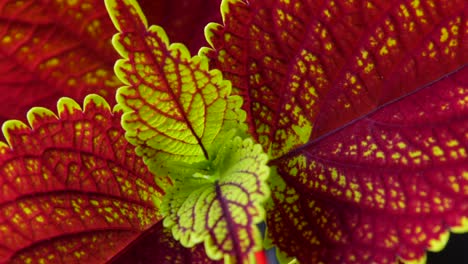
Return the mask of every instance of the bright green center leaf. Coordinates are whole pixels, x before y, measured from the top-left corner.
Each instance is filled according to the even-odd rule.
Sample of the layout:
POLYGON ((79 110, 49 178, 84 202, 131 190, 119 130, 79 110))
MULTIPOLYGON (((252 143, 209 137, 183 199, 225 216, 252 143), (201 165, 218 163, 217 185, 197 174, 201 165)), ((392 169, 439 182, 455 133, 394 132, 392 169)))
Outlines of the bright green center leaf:
POLYGON ((165 218, 164 225, 171 228, 174 237, 188 248, 204 241, 207 255, 216 261, 223 258, 228 262, 233 259, 236 263, 250 262, 254 256, 253 252, 261 249, 261 237, 256 225, 265 218, 262 204, 269 196, 269 189, 265 181, 269 177, 268 158, 261 146, 254 144, 251 139, 241 139, 247 127, 244 123, 246 114, 241 108, 242 100, 240 96, 231 96, 231 82, 223 80, 220 70, 208 70, 208 59, 203 56, 191 56, 183 44, 170 44, 163 29, 154 25, 148 28, 145 16, 135 1, 127 0, 107 0, 106 4, 112 19, 119 32, 113 39, 114 46, 123 58, 117 62, 115 68, 117 76, 126 86, 119 89, 117 96, 118 106, 123 109, 122 123, 128 140, 135 145, 137 154, 142 155, 152 171, 158 175, 170 175, 174 180, 174 186, 170 188, 162 204, 165 218))
POLYGON ((233 128, 239 128, 245 119, 245 114, 241 109, 242 99, 238 96, 231 96, 231 83, 223 79, 219 70, 209 70, 207 58, 199 56, 191 57, 186 47, 178 43, 170 45, 166 34, 162 28, 157 26, 148 27, 146 19, 137 3, 130 0, 108 0, 106 4, 114 24, 120 32, 113 37, 113 44, 123 58, 116 63, 115 70, 118 77, 126 86, 119 89, 117 96, 118 104, 124 109, 123 124, 127 139, 136 146, 137 153, 142 156, 153 172, 157 171, 166 160, 178 160, 191 163, 209 159, 227 132, 233 128))
POLYGON ((252 252, 261 248, 261 239, 255 225, 264 219, 264 210, 261 203, 269 197, 269 189, 265 182, 269 175, 269 168, 267 164, 268 157, 263 151, 260 145, 253 143, 251 139, 242 140, 239 136, 233 139, 226 141, 206 170, 193 168, 185 170, 188 175, 183 175, 175 180, 175 184, 165 197, 162 207, 163 215, 165 216, 164 225, 172 228, 173 235, 185 246, 190 247, 204 240, 207 254, 213 259, 234 258, 237 263, 243 263, 252 257, 252 252))

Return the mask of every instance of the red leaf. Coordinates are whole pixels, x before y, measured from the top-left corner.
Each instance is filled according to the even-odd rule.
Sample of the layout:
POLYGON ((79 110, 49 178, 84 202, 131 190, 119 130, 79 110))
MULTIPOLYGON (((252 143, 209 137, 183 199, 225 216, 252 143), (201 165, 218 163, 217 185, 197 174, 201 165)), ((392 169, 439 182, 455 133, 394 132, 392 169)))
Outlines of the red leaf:
POLYGON ((270 207, 268 225, 274 241, 280 249, 306 263, 339 263, 392 262, 398 257, 414 260, 422 257, 426 248, 440 249, 448 236, 447 228, 462 227, 466 229, 467 206, 463 201, 468 189, 463 189, 464 177, 468 172, 467 161, 467 70, 462 67, 468 62, 467 25, 467 3, 458 0, 442 1, 280 1, 267 0, 263 1, 226 1, 224 5, 224 26, 212 26, 208 34, 214 50, 203 50, 212 60, 212 66, 223 71, 224 76, 231 80, 236 92, 244 97, 244 110, 248 112, 251 132, 276 159, 275 164, 286 185, 277 184, 272 192, 275 207, 270 207))
POLYGON ((208 35, 215 50, 204 51, 212 60, 212 67, 222 70, 224 77, 231 80, 235 91, 244 97, 244 108, 248 114, 253 135, 268 149, 272 147, 272 154, 278 156, 304 143, 371 111, 376 107, 416 89, 463 65, 468 59, 466 36, 466 2, 461 0, 427 2, 413 1, 351 1, 338 3, 334 1, 249 1, 248 5, 240 1, 225 1, 225 26, 212 26, 208 35))
POLYGON ((34 106, 43 106, 51 108, 61 96, 68 96, 81 101, 88 93, 98 93, 103 96, 113 104, 116 88, 121 85, 113 73, 112 67, 117 57, 110 44, 110 38, 114 32, 112 23, 108 17, 102 1, 96 0, 64 1, 25 1, 5 0, 0 2, 0 71, 1 75, 0 82, 0 102, 1 122, 11 118, 22 118, 29 109, 34 106))
POLYGON ((123 264, 134 263, 145 264, 158 263, 162 264, 183 263, 201 264, 208 263, 224 263, 221 261, 213 261, 207 257, 202 243, 192 248, 186 248, 173 238, 170 230, 163 228, 162 221, 160 221, 145 232, 141 234, 139 238, 129 245, 127 249, 123 251, 112 259, 109 263, 116 264, 123 264))
POLYGON ((468 140, 468 67, 461 70, 403 99, 388 105, 337 131, 310 142, 290 155, 276 160, 279 172, 290 186, 288 190, 277 189, 274 196, 277 205, 274 210, 269 210, 268 226, 279 246, 289 254, 307 263, 316 263, 320 261, 327 263, 365 263, 370 261, 380 263, 394 263, 396 255, 405 260, 423 258, 425 249, 441 250, 448 239, 447 227, 457 232, 466 231, 468 212, 468 156, 467 152, 468 140), (300 224, 287 224, 294 221, 303 222, 305 227, 300 231, 296 229, 300 224), (314 247, 315 251, 305 251, 303 247, 314 247), (281 198, 282 194, 292 198, 281 198), (288 245, 292 238, 296 241, 288 245), (289 209, 296 207, 298 212, 289 209))
MULTIPOLYGON (((15 161, 10 166, 22 165, 28 156, 33 155, 36 162, 45 167, 56 177, 61 177, 61 183, 49 178, 39 179, 42 172, 35 175, 38 180, 30 180, 25 173, 9 181, 17 181, 17 190, 0 181, 0 205, 4 214, 0 214, 0 264, 11 258, 11 262, 23 262, 27 260, 70 263, 78 260, 83 263, 102 262, 117 252, 150 224, 160 219, 152 203, 132 204, 133 200, 123 203, 119 200, 130 199, 122 192, 123 188, 133 188, 135 183, 124 181, 128 185, 121 186, 114 181, 98 183, 107 188, 96 192, 86 188, 94 188, 92 178, 80 183, 80 168, 87 178, 93 168, 81 168, 89 162, 93 163, 93 153, 87 153, 73 157, 74 161, 65 161, 69 157, 60 155, 48 150, 42 153, 41 146, 54 149, 55 139, 46 142, 48 146, 39 145, 43 137, 55 137, 59 144, 71 139, 70 131, 62 131, 64 135, 48 135, 46 131, 32 133, 28 127, 20 125, 22 137, 35 143, 27 147, 21 141, 15 150, 22 153, 7 151, 6 160, 14 156, 15 161), (130 215, 124 223, 108 223, 114 215, 112 210, 123 209, 130 215), (77 211, 70 215, 70 209, 82 202, 88 206, 92 215, 80 215, 77 211), (103 211, 92 201, 96 200, 108 204, 103 211), (70 183, 66 177, 70 173, 77 173, 75 181, 70 183), (45 210, 57 219, 45 218, 45 210), (34 225, 35 221, 46 221, 45 225, 34 225), (31 211, 32 216, 22 214, 21 210, 31 211), (8 219, 17 211, 20 218, 8 219), (12 223, 19 225, 17 230, 11 230, 12 223), (23 187, 24 181, 36 189, 23 187), (37 207, 37 201, 43 201, 44 207, 37 207), (48 202, 49 196, 55 196, 53 202, 48 202), (69 219, 60 222, 58 216, 69 219), (45 160, 55 163, 47 165, 45 160), (52 208, 58 204, 63 208, 52 208), (137 220, 135 212, 140 212, 137 220)), ((49 107, 56 104, 58 97, 67 96, 80 100, 88 93, 99 93, 113 103, 115 88, 121 85, 114 76, 112 68, 117 57, 110 43, 114 28, 105 10, 103 0, 57 1, 39 1, 0 1, 0 52, 0 70, 2 74, 0 81, 0 100, 1 122, 13 117, 20 118, 30 107, 39 105, 49 107)), ((163 3, 149 19, 170 29, 168 34, 182 40, 192 39, 190 44, 194 51, 201 45, 203 22, 197 23, 186 14, 183 19, 167 19, 193 8, 196 1, 183 4, 182 8, 174 8, 179 2, 174 1, 169 5, 163 3), (191 37, 192 33, 200 37, 191 37)), ((133 155, 133 151, 120 134, 112 136, 120 138, 114 147, 116 152, 103 153, 111 146, 103 145, 98 154, 113 156, 107 158, 129 158, 128 166, 135 161, 134 173, 133 177, 148 180, 145 185, 154 186, 154 180, 140 160, 133 155)), ((106 128, 119 129, 119 115, 111 118, 107 112, 108 124, 100 124, 96 131, 97 140, 106 139, 106 128)), ((36 124, 41 127, 54 128, 53 133, 59 132, 62 126, 72 126, 76 120, 72 120, 66 125, 62 124, 65 114, 61 116, 62 121, 58 121, 47 112, 45 124, 36 124)), ((197 5, 212 14, 218 13, 218 5, 206 6, 197 5)), ((12 145, 19 139, 15 132, 11 132, 12 145)), ((142 1, 145 6, 155 5, 155 1, 142 1)), ((97 166, 108 166, 103 160, 97 166)), ((200 16, 198 12, 190 12, 195 17, 200 16)), ((34 122, 42 123, 37 116, 34 122)), ((112 166, 106 170, 116 169, 112 166)), ((94 145, 101 142, 90 142, 94 145)))
POLYGON ((124 132, 120 125, 120 114, 112 114, 107 103, 97 96, 89 96, 86 100, 83 112, 75 102, 69 99, 62 99, 59 103, 59 118, 46 109, 36 108, 30 111, 28 115, 31 128, 18 121, 9 121, 4 126, 5 135, 11 146, 1 143, 0 151, 0 263, 82 263, 93 263, 105 261, 135 238, 144 230, 161 218, 154 204, 154 200, 160 200, 163 193, 162 189, 155 184, 153 175, 149 173, 141 158, 137 157, 131 145, 124 139, 124 132))
POLYGON ((143 1, 138 1, 148 20, 148 25, 159 25, 164 28, 171 42, 179 42, 185 44, 194 56, 200 48, 207 45, 203 30, 206 25, 211 22, 221 22, 220 6, 221 0, 189 0, 163 1, 145 0, 143 1))
MULTIPOLYGON (((60 97, 67 96, 81 102, 87 94, 97 93, 105 97, 108 102, 114 105, 115 91, 121 84, 113 74, 113 65, 118 57, 109 41, 115 31, 106 11, 102 0, 59 1, 54 0, 21 1, 11 0, 0 0, 0 95, 0 123, 12 118, 22 118, 31 107, 38 106, 52 108, 60 97)), ((142 0, 142 4, 146 9, 150 21, 166 28, 171 39, 185 42, 193 53, 205 43, 203 39, 203 29, 206 21, 219 21, 219 0, 182 1, 162 1, 142 0)))

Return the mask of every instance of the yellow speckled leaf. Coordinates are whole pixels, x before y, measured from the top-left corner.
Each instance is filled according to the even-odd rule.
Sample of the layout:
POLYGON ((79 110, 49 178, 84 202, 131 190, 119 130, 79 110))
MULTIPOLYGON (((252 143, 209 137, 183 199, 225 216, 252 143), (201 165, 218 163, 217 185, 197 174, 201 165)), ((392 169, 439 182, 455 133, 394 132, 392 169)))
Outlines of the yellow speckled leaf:
POLYGON ((267 224, 275 246, 304 263, 392 263, 400 259, 417 262, 424 260, 426 249, 439 250, 445 245, 449 228, 455 231, 467 230, 467 156, 468 148, 467 92, 468 36, 468 1, 450 0, 421 1, 417 0, 319 0, 315 1, 297 0, 225 0, 222 5, 223 25, 211 24, 206 34, 212 47, 201 51, 212 60, 209 64, 222 71, 225 78, 232 81, 234 94, 242 95, 251 134, 271 155, 285 186, 272 191, 275 206, 269 207, 267 224))
POLYGON ((277 166, 279 174, 286 179, 288 187, 276 183, 272 190, 275 207, 270 207, 268 221, 270 233, 279 247, 304 262, 351 263, 394 263, 398 259, 413 263, 425 263, 426 250, 439 251, 443 249, 449 237, 449 232, 467 232, 468 225, 468 68, 464 67, 439 81, 406 98, 394 102, 341 129, 308 143, 293 153, 271 162, 277 166), (314 247, 315 251, 303 251, 303 246, 314 247))
POLYGON ((115 31, 106 13, 102 0, 80 0, 72 1, 50 0, 21 1, 13 0, 0 0, 0 7, 0 88, 0 123, 12 118, 24 118, 28 110, 36 105, 49 108, 54 107, 58 99, 64 95, 80 101, 88 94, 93 93, 101 94, 111 105, 115 103, 115 92, 121 84, 113 73, 112 68, 117 56, 110 43, 112 35, 115 31))
POLYGON ((92 95, 85 98, 84 110, 73 100, 64 97, 58 104, 58 117, 52 112, 44 108, 33 108, 28 114, 29 126, 19 121, 7 121, 2 128, 9 145, 0 143, 0 263, 101 263, 106 261, 154 223, 160 220, 161 216, 153 202, 160 199, 164 192, 161 187, 155 184, 153 176, 147 169, 142 160, 134 152, 133 147, 124 139, 124 131, 120 126, 121 113, 112 113, 106 101, 98 96, 92 95))

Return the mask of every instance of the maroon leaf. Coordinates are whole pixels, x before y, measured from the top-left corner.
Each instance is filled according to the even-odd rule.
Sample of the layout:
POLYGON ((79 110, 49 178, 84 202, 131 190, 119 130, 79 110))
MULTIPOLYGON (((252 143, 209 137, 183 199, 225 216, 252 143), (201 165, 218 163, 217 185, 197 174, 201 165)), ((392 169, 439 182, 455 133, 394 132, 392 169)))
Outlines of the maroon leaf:
POLYGON ((114 32, 112 24, 101 1, 95 0, 65 1, 25 1, 3 0, 0 4, 0 76, 0 102, 1 122, 11 118, 23 118, 27 110, 34 106, 43 106, 51 108, 61 96, 68 96, 81 101, 88 93, 98 93, 104 97, 113 104, 116 88, 121 85, 113 73, 112 67, 117 57, 110 44, 110 38, 114 32))
POLYGON ((226 1, 224 5, 224 26, 212 26, 209 34, 214 50, 203 50, 212 60, 212 66, 222 70, 225 77, 231 80, 236 92, 244 97, 244 108, 248 113, 251 132, 264 147, 270 150, 281 178, 272 181, 274 206, 269 208, 268 227, 274 242, 280 249, 306 263, 337 263, 394 262, 397 256, 409 260, 422 259, 425 249, 441 250, 448 236, 447 228, 464 232, 468 224, 465 200, 468 190, 463 188, 464 178, 468 172, 466 151, 468 142, 466 99, 467 86, 465 65, 468 60, 466 2, 457 0, 445 1, 281 1, 260 1, 226 1))
POLYGON ((240 1, 225 1, 225 27, 212 26, 208 36, 215 49, 204 51, 212 60, 212 66, 223 71, 224 76, 232 81, 236 92, 244 97, 244 109, 248 112, 252 133, 267 149, 271 147, 273 156, 278 156, 322 134, 371 111, 376 107, 416 89, 463 65, 468 59, 466 36, 466 2, 459 0, 427 2, 413 1, 351 1, 338 3, 334 1, 249 1, 248 5, 240 1))
POLYGON ((276 207, 269 211, 268 224, 271 234, 282 249, 305 262, 346 263, 352 262, 365 263, 370 261, 380 263, 393 263, 396 256, 408 260, 424 258, 424 249, 441 250, 448 239, 448 228, 455 232, 465 232, 467 227, 468 209, 468 157, 467 153, 468 139, 468 68, 459 71, 410 96, 388 105, 337 131, 307 144, 289 155, 276 160, 278 170, 290 187, 284 189, 279 186, 272 192, 276 207), (303 247, 314 247, 315 251, 305 251, 303 247))
POLYGON ((121 264, 136 263, 143 264, 158 263, 162 264, 183 263, 201 264, 208 263, 224 263, 221 261, 214 261, 208 258, 202 245, 200 244, 191 248, 186 248, 173 238, 170 230, 164 228, 161 221, 140 235, 140 237, 130 244, 127 249, 114 257, 109 263, 116 264, 121 264))
POLYGON ((207 45, 204 35, 204 27, 211 22, 221 22, 220 6, 221 0, 189 0, 163 1, 146 0, 142 1, 138 1, 148 20, 148 25, 159 25, 164 28, 171 42, 180 42, 186 45, 190 51, 192 55, 196 54, 200 48, 207 45))

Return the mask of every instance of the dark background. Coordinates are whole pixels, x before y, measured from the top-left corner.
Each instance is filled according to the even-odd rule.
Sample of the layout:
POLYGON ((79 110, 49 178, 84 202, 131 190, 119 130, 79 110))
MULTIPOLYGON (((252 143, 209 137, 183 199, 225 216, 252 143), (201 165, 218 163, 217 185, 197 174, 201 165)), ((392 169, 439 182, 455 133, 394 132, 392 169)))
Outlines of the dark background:
POLYGON ((468 234, 455 234, 451 233, 450 238, 448 242, 446 247, 440 252, 436 253, 428 252, 427 264, 468 264, 468 234))

